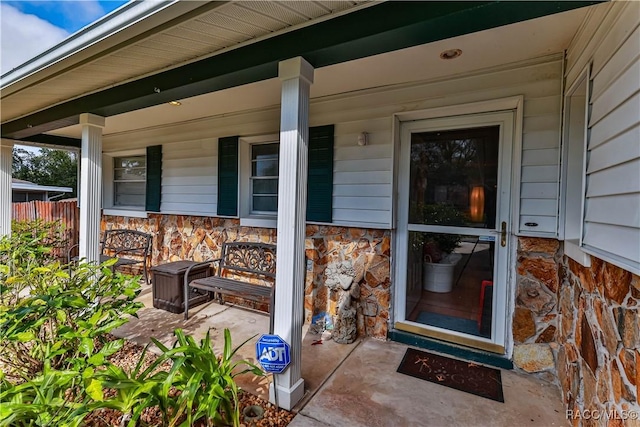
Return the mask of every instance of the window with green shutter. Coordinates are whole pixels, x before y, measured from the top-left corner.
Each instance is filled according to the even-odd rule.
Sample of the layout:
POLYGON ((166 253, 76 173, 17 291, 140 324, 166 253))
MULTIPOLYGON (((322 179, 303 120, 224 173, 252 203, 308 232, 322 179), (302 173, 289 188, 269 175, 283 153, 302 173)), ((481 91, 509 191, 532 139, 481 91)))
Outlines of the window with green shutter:
MULTIPOLYGON (((242 202, 240 207, 241 225, 264 227, 275 227, 275 223, 277 212, 279 177, 279 145, 277 141, 277 135, 265 135, 260 137, 243 138, 239 147, 239 151, 241 159, 241 184, 242 202)), ((334 146, 334 125, 309 128, 308 153, 308 167, 306 221, 332 223, 333 158, 334 146)))

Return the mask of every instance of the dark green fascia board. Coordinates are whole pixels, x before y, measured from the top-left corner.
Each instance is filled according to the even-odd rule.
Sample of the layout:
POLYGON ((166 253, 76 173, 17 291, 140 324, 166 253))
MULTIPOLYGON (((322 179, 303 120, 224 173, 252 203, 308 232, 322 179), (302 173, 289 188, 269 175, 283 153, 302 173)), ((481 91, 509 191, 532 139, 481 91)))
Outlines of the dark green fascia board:
POLYGON ((81 140, 76 138, 45 134, 38 134, 19 140, 15 140, 16 143, 20 143, 20 141, 39 144, 43 144, 55 146, 66 147, 81 148, 81 140))
POLYGON ((423 44, 595 4, 602 1, 583 1, 443 2, 394 2, 386 2, 291 32, 283 34, 218 55, 66 102, 2 125, 2 137, 22 138, 58 128, 60 122, 73 121, 78 114, 88 112, 106 117, 190 97, 276 77, 280 61, 300 55, 317 68, 423 44))

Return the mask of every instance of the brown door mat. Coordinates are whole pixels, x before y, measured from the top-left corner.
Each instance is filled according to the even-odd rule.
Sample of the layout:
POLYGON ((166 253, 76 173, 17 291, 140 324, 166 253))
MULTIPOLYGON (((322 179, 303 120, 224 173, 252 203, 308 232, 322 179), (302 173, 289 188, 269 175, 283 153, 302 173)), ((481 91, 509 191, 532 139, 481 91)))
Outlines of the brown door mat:
POLYGON ((500 370, 479 365, 472 362, 458 360, 414 349, 408 348, 397 372, 463 391, 500 402, 504 401, 500 370))

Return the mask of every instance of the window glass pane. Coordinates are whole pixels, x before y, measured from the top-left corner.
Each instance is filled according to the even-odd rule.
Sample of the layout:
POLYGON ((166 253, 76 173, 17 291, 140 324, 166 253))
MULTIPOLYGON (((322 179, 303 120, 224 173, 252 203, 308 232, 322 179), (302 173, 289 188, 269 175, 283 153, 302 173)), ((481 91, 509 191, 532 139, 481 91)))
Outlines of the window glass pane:
POLYGON ((116 157, 114 160, 114 168, 135 168, 139 167, 146 168, 146 156, 131 156, 129 157, 116 157))
POLYGON ((253 211, 273 212, 277 212, 277 196, 264 196, 255 195, 253 198, 253 211))
POLYGON ((278 170, 279 166, 278 163, 278 159, 274 160, 260 160, 252 162, 252 176, 264 177, 265 176, 278 176, 278 170))
POLYGON ((119 180, 145 180, 146 172, 146 168, 125 168, 121 169, 115 169, 114 174, 114 179, 119 180))
POLYGON ((279 153, 279 143, 272 143, 270 144, 256 144, 251 147, 251 183, 252 199, 251 212, 277 212, 277 202, 279 163, 278 159, 279 153))
POLYGON ((145 206, 145 190, 146 186, 145 182, 114 182, 114 206, 145 206))
POLYGON ((126 157, 114 157, 114 206, 130 206, 145 207, 146 175, 146 156, 128 156, 126 157))
POLYGON ((271 144, 258 144, 252 146, 252 176, 261 176, 259 177, 269 176, 278 177, 278 167, 279 143, 273 143, 271 144))
POLYGON ((271 144, 257 144, 252 146, 252 160, 276 159, 277 161, 279 150, 279 143, 273 143, 271 144))
POLYGON ((277 195, 278 191, 278 179, 253 179, 253 194, 277 195))

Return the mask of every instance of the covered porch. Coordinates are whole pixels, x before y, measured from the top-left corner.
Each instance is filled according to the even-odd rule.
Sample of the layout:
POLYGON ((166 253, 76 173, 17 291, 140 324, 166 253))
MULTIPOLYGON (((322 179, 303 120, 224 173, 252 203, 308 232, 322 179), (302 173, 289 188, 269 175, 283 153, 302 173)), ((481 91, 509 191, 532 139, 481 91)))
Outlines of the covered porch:
MULTIPOLYGON (((293 409, 295 416, 289 425, 300 427, 341 426, 363 427, 400 425, 423 426, 445 425, 462 426, 489 426, 504 427, 522 424, 534 426, 563 426, 568 424, 560 393, 554 384, 509 370, 501 370, 504 396, 504 404, 396 372, 408 346, 400 343, 386 343, 370 338, 362 338, 351 344, 339 344, 323 335, 309 331, 309 325, 304 325, 302 335, 302 376, 305 380, 305 394, 293 409)), ((223 329, 231 329, 235 345, 253 337, 238 353, 237 357, 256 363, 255 344, 260 335, 268 331, 268 317, 233 305, 220 305, 216 303, 197 307, 192 318, 185 322, 182 316, 153 308, 151 290, 147 286, 138 299, 146 305, 138 314, 140 319, 133 319, 126 325, 115 331, 114 335, 144 346, 153 337, 170 346, 174 341, 173 330, 179 327, 199 340, 209 331, 212 337, 214 348, 221 349, 223 344, 223 329)), ((253 375, 248 374, 235 378, 241 388, 265 400, 269 398, 270 376, 257 380, 253 375)))
MULTIPOLYGON (((91 26, 77 39, 15 71, 3 95, 0 179, 4 187, 10 178, 10 146, 20 142, 81 147, 81 256, 96 262, 99 237, 103 229, 126 228, 153 234, 152 266, 176 260, 200 261, 217 257, 223 242, 242 240, 278 244, 274 331, 292 346, 292 365, 277 381, 280 405, 292 409, 310 394, 317 396, 299 413, 329 425, 338 421, 319 417, 349 371, 359 372, 355 359, 377 367, 362 382, 396 379, 393 368, 403 345, 383 341, 448 343, 516 369, 514 384, 525 371, 532 385, 539 378, 561 383, 564 407, 626 410, 637 407, 638 289, 640 224, 630 209, 622 210, 610 225, 601 207, 585 216, 587 199, 612 197, 630 207, 639 197, 640 189, 631 178, 640 163, 636 145, 638 84, 632 79, 637 68, 637 9, 628 3, 566 2, 322 2, 286 4, 266 2, 173 2, 164 9, 143 2, 123 8, 120 17, 91 26), (363 343, 338 351, 351 354, 319 379, 305 360, 306 325, 326 316, 349 324, 351 340, 363 343), (438 296, 424 287, 412 261, 423 266, 428 235, 456 236, 455 249, 461 257, 455 289, 438 296), (462 140, 493 153, 474 157, 468 173, 456 173, 439 182, 433 179, 433 147, 462 140), (459 223, 438 224, 411 215, 417 204, 454 206, 463 217, 459 223), (589 134, 608 147, 594 170, 582 169, 589 134), (597 90, 594 122, 585 123, 592 80, 597 90), (595 195, 584 192, 588 173, 603 181, 595 195), (432 321, 433 317, 466 321, 471 330, 432 321), (361 355, 378 351, 385 356, 380 366, 361 355), (475 193, 485 212, 473 215, 471 201, 475 193), (612 176, 621 177, 628 187, 612 190, 612 176), (572 117, 566 107, 573 101, 583 108, 572 117), (594 277, 606 278, 604 285, 593 285, 594 277), (454 132, 447 142, 440 134, 454 132)), ((403 405, 404 388, 388 388, 392 396, 367 395, 363 400, 403 405)), ((434 385, 424 386, 417 401, 430 400, 434 385)), ((3 214, 0 232, 8 233, 7 216, 3 214)), ((402 377, 408 391, 420 386, 402 377)), ((210 320, 223 319, 226 312, 214 313, 210 320)), ((524 405, 514 412, 525 419, 524 405)))

